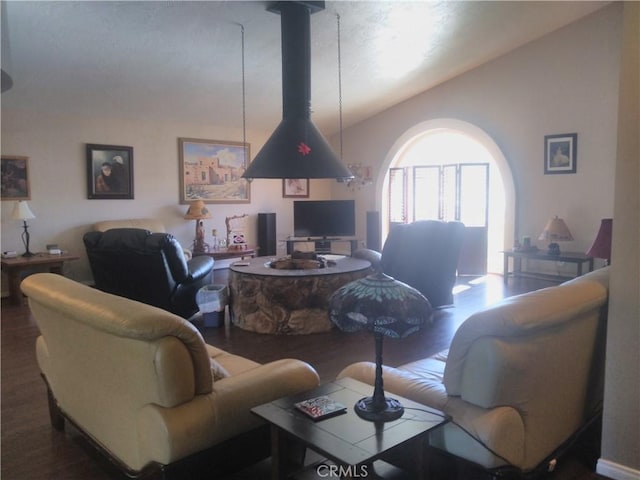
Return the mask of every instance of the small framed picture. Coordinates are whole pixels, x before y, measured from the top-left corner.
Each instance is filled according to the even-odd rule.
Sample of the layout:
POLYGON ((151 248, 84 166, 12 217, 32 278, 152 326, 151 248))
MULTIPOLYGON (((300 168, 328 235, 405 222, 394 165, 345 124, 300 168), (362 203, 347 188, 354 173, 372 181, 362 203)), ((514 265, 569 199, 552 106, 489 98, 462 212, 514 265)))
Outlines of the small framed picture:
POLYGON ((88 199, 134 199, 133 182, 133 147, 91 144, 87 144, 86 149, 88 192, 88 199))
POLYGON ((559 174, 576 173, 577 169, 577 133, 565 134, 548 135, 544 137, 545 144, 544 169, 544 174, 559 174))
POLYGON ((309 179, 283 179, 283 198, 309 198, 309 179))
POLYGON ((1 200, 30 200, 29 165, 29 158, 25 156, 9 156, 1 155, 1 200))

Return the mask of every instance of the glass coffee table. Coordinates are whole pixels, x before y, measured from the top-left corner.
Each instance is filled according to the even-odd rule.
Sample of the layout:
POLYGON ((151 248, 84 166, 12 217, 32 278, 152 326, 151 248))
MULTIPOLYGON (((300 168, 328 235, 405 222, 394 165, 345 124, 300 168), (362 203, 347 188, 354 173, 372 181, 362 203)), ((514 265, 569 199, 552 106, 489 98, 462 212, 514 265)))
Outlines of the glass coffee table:
POLYGON ((352 477, 367 476, 373 473, 374 463, 395 447, 410 448, 414 453, 413 473, 421 478, 426 466, 425 452, 427 432, 447 422, 447 416, 442 412, 387 392, 386 396, 399 400, 405 408, 404 416, 392 422, 378 423, 363 420, 353 411, 353 406, 360 398, 372 395, 373 387, 350 378, 343 378, 301 394, 276 400, 253 408, 252 412, 267 421, 271 426, 272 458, 272 479, 285 479, 292 473, 287 466, 287 445, 291 440, 310 449, 331 461, 331 465, 316 465, 317 473, 322 474, 318 468, 326 469, 326 474, 332 467, 334 476, 352 477), (294 403, 324 395, 347 406, 346 413, 315 421, 296 409, 294 403))

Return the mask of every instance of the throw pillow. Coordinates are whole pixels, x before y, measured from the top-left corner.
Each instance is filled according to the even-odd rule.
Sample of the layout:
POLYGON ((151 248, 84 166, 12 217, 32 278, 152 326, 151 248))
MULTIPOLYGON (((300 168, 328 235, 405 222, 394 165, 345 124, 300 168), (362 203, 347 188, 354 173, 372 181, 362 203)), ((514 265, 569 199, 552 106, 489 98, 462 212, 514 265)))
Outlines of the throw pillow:
POLYGON ((210 357, 210 362, 212 375, 214 381, 220 380, 229 376, 230 375, 227 370, 214 359, 210 357))

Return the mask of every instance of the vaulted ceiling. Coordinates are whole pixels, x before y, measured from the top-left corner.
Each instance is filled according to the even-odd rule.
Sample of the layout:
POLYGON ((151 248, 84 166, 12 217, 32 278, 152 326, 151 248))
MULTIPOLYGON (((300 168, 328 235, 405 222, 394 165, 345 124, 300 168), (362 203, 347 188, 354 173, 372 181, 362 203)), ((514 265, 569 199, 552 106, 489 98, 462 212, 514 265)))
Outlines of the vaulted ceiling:
MULTIPOLYGON (((220 1, 181 2, 151 1, 3 1, 2 68, 11 75, 15 86, 1 95, 2 107, 108 116, 161 119, 242 127, 242 25, 244 29, 247 129, 273 130, 281 118, 280 16, 265 9, 270 2, 220 1)), ((602 8, 609 2, 467 1, 326 1, 325 9, 311 16, 312 62, 312 117, 319 128, 329 135, 339 128, 338 16, 340 21, 342 97, 345 127, 357 122, 602 8)))

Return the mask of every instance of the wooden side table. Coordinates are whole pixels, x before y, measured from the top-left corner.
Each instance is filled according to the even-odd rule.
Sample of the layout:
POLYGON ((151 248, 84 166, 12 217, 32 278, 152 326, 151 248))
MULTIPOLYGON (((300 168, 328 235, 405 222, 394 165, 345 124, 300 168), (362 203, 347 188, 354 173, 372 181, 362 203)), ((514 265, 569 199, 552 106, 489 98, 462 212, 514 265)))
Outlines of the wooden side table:
POLYGON ((579 252, 563 252, 557 255, 551 255, 541 250, 529 251, 506 250, 502 252, 504 256, 503 278, 505 285, 508 281, 509 275, 517 276, 520 275, 529 275, 538 278, 544 278, 552 280, 565 280, 565 278, 561 277, 529 272, 523 272, 522 267, 522 259, 552 262, 559 262, 572 263, 576 265, 576 276, 581 276, 583 273, 583 264, 587 264, 588 272, 593 271, 594 265, 594 259, 583 253, 579 252), (509 258, 513 258, 513 271, 509 269, 509 258))
POLYGON ((247 246, 247 248, 240 249, 238 248, 223 248, 213 249, 208 252, 203 252, 199 253, 193 252, 193 256, 209 256, 216 260, 220 260, 232 258, 239 258, 243 259, 247 257, 254 258, 257 252, 257 247, 251 246, 247 246))
POLYGON ((13 258, 2 258, 1 263, 1 270, 7 275, 9 283, 9 291, 11 302, 16 305, 22 305, 22 294, 20 290, 21 272, 34 268, 45 267, 49 272, 62 275, 63 266, 65 262, 79 259, 78 255, 64 254, 53 255, 46 253, 37 253, 30 257, 24 257, 20 256, 13 258))
POLYGON ((340 466, 353 477, 381 478, 375 475, 375 462, 382 458, 386 452, 402 444, 413 450, 415 478, 422 478, 427 469, 426 449, 428 432, 446 423, 449 419, 442 412, 390 393, 385 394, 401 401, 405 409, 404 415, 396 421, 379 424, 361 419, 353 410, 353 406, 361 397, 371 395, 373 387, 350 378, 343 378, 319 387, 312 391, 280 399, 252 408, 252 412, 268 422, 271 426, 272 454, 272 480, 289 478, 287 439, 292 439, 340 466), (319 396, 326 395, 348 407, 345 414, 317 421, 311 420, 294 408, 295 402, 319 396))

